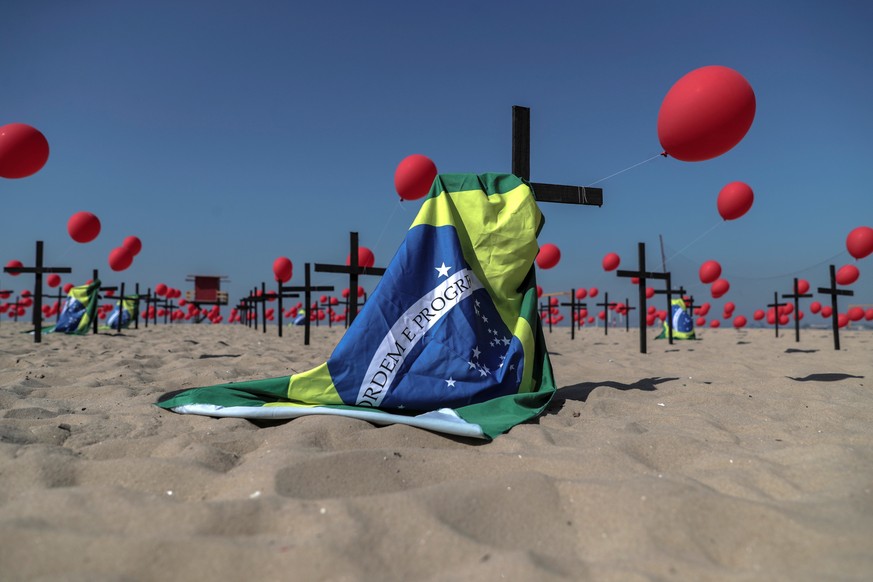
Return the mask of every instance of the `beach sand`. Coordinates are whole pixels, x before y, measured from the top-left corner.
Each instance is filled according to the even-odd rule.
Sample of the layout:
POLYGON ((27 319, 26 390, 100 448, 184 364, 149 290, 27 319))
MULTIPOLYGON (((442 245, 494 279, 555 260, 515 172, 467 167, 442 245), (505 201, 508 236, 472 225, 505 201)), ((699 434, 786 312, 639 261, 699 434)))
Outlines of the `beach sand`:
POLYGON ((322 416, 258 425, 245 420, 176 415, 151 404, 164 392, 182 388, 286 375, 324 362, 343 330, 313 329, 312 346, 302 346, 302 328, 289 328, 284 338, 236 325, 168 325, 81 337, 50 335, 35 345, 22 324, 0 324, 0 578, 4 580, 564 580, 873 580, 873 332, 842 331, 842 351, 834 351, 830 331, 804 330, 799 344, 790 329, 777 339, 772 330, 702 330, 700 341, 649 341, 649 354, 640 355, 637 331, 585 329, 571 342, 568 327, 545 333, 559 389, 546 414, 489 442, 444 436, 405 426, 376 427, 364 421, 322 416))

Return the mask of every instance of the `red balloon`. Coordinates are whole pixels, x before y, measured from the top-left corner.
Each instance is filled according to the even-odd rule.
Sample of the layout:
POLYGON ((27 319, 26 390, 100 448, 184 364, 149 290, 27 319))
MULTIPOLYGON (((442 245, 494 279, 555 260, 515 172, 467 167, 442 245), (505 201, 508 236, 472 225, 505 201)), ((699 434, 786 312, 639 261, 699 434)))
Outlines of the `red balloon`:
POLYGON ((357 293, 357 295, 359 298, 364 296, 365 294, 365 290, 362 286, 358 286, 357 293))
MULTIPOLYGON (((19 268, 24 266, 22 262, 18 260, 10 260, 6 265, 7 268, 19 268)), ((13 272, 9 272, 10 276, 18 276, 22 273, 13 272)))
POLYGON ((660 107, 657 123, 658 138, 666 154, 683 161, 702 161, 716 157, 728 151, 741 141, 751 126, 755 116, 756 104, 754 92, 746 79, 736 71, 722 66, 707 66, 692 71, 679 79, 667 93, 660 107))
POLYGON ((815 301, 810 304, 809 308, 811 312, 815 314, 819 312, 822 308, 821 302, 815 301))
POLYGON ((733 302, 728 302, 724 305, 724 309, 723 307, 725 313, 731 313, 735 310, 736 306, 733 302))
POLYGON ((576 299, 581 300, 586 298, 587 296, 587 290, 584 288, 579 288, 581 289, 577 289, 575 295, 576 299))
POLYGON ((743 327, 747 324, 747 320, 745 316, 739 315, 733 319, 733 324, 736 329, 739 329, 743 327))
POLYGON ((288 281, 292 278, 293 270, 293 263, 286 257, 280 257, 275 259, 272 267, 276 281, 283 283, 288 281))
POLYGON ((856 259, 861 259, 873 253, 873 228, 866 226, 861 226, 851 231, 846 240, 846 246, 849 253, 856 259))
POLYGON ((13 123, 0 127, 0 177, 12 179, 27 177, 36 173, 45 165, 49 155, 49 145, 44 135, 36 129, 23 123, 13 123))
POLYGON ((720 321, 716 319, 717 320, 712 320, 710 323, 710 327, 712 328, 716 328, 720 327, 720 321))
POLYGON ((836 282, 841 285, 850 285, 859 279, 859 270, 854 265, 848 264, 850 265, 845 265, 838 270, 836 274, 836 282))
POLYGON ((123 247, 117 247, 110 252, 108 260, 110 268, 114 271, 122 271, 130 267, 133 260, 133 256, 129 249, 123 247))
POLYGON ((620 258, 618 254, 611 252, 604 256, 602 262, 602 266, 605 271, 610 271, 614 270, 619 266, 620 262, 620 258))
POLYGON ((599 295, 599 291, 597 287, 593 287, 588 290, 588 294, 590 298, 595 298, 599 295))
POLYGON ((759 309, 754 312, 753 316, 754 320, 759 321, 764 318, 765 314, 763 310, 759 309))
POLYGON ((433 161, 421 154, 413 154, 403 159, 397 167, 394 176, 395 189, 400 197, 405 200, 415 200, 423 197, 428 194, 437 174, 437 169, 433 161))
POLYGON ((542 297, 543 293, 543 290, 541 286, 537 285, 536 289, 537 291, 537 296, 538 298, 542 297))
POLYGON ((59 286, 61 282, 61 277, 57 274, 53 273, 48 275, 46 282, 49 287, 54 288, 59 286))
POLYGON ((651 299, 655 294, 655 289, 651 287, 647 287, 645 291, 645 295, 647 299, 651 299))
POLYGON ((832 308, 829 306, 822 306, 820 313, 823 318, 830 318, 832 315, 832 308))
POLYGON ((341 294, 343 298, 349 298, 350 294, 350 290, 347 288, 346 288, 342 290, 341 294))
POLYGON ((166 295, 168 291, 168 287, 165 283, 160 283, 156 285, 155 290, 155 294, 159 296, 164 296, 166 295))
POLYGON ((730 287, 729 282, 724 279, 718 279, 711 285, 711 293, 713 298, 718 298, 722 296, 728 292, 730 287))
POLYGON ((849 309, 847 313, 849 320, 854 321, 859 321, 864 318, 864 312, 863 308, 858 306, 854 306, 849 309))
POLYGON ((849 317, 845 314, 842 313, 838 314, 838 327, 842 328, 847 326, 849 323, 849 317))
POLYGON ((864 316, 866 322, 867 321, 873 321, 873 308, 868 308, 870 309, 867 309, 864 316))
POLYGON ((126 237, 123 242, 122 246, 128 249, 134 257, 139 254, 142 248, 142 241, 137 237, 132 235, 126 237))
POLYGON ((752 206, 754 199, 754 194, 751 188, 746 184, 742 182, 732 182, 723 187, 718 196, 717 201, 718 212, 724 220, 734 220, 746 214, 752 206))
POLYGON ((80 243, 87 243, 93 240, 99 235, 101 228, 101 223, 97 216, 92 213, 84 211, 80 211, 72 215, 68 221, 67 226, 68 233, 73 240, 80 243))
MULTIPOLYGON (((361 246, 358 250, 358 265, 362 267, 373 267, 375 264, 375 257, 373 252, 369 248, 361 246)), ((351 265, 351 255, 347 255, 346 265, 351 265)))
POLYGON ((798 282, 798 292, 801 294, 806 294, 810 287, 810 285, 808 281, 803 279, 799 279, 798 282))
POLYGON ((547 243, 540 247, 536 260, 537 265, 542 269, 550 269, 556 266, 559 262, 561 258, 561 253, 559 248, 555 245, 551 243, 547 243))
POLYGON ((63 292, 67 295, 74 286, 74 284, 72 283, 66 283, 63 288, 63 292))
POLYGON ((713 260, 709 260, 702 264, 699 270, 699 277, 702 283, 707 284, 711 283, 720 277, 722 269, 721 265, 717 262, 713 260))

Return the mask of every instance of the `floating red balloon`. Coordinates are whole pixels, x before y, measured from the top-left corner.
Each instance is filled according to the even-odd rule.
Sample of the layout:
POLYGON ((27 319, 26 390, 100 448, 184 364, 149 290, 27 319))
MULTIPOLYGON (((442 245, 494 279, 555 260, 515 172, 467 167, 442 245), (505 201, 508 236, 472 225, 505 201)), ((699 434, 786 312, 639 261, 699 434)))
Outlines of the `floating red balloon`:
POLYGON ((809 308, 812 313, 815 314, 819 313, 819 312, 822 308, 822 307, 821 303, 817 301, 814 301, 810 304, 809 308))
POLYGON ((272 267, 276 282, 284 283, 292 279, 293 269, 293 265, 290 259, 286 257, 279 257, 274 260, 272 267))
POLYGON ((808 281, 804 279, 799 279, 797 284, 798 286, 798 292, 801 294, 806 294, 810 287, 810 285, 808 281))
MULTIPOLYGON (((22 262, 18 260, 10 260, 6 265, 7 268, 20 268, 24 266, 22 262)), ((9 272, 10 276, 19 276, 20 274, 21 273, 15 272, 9 272)))
POLYGON ((745 316, 739 315, 733 319, 733 324, 736 329, 740 329, 745 326, 747 325, 747 319, 745 316))
POLYGON ((46 280, 48 287, 55 288, 59 286, 61 282, 61 277, 57 274, 53 273, 49 274, 46 280))
POLYGON ((754 320, 758 321, 762 320, 765 316, 764 310, 758 309, 754 312, 753 316, 754 320))
POLYGON ((645 295, 647 299, 651 299, 655 294, 655 289, 652 287, 646 287, 645 294, 645 295))
POLYGON ((155 294, 159 296, 164 296, 166 295, 168 291, 168 287, 165 283, 160 283, 156 285, 155 290, 155 294))
POLYGON ((713 328, 719 328, 720 326, 720 321, 716 319, 710 322, 710 327, 713 328))
POLYGON ((849 253, 856 259, 861 259, 873 253, 873 228, 866 226, 861 226, 851 231, 847 237, 846 242, 846 246, 849 253))
POLYGON ((611 252, 606 254, 602 260, 602 266, 605 271, 611 271, 616 269, 620 264, 620 258, 618 254, 611 252))
POLYGON ((667 93, 660 107, 657 123, 658 138, 666 154, 683 161, 702 161, 716 157, 728 151, 741 141, 751 126, 755 116, 756 104, 754 92, 746 79, 733 69, 721 66, 706 66, 690 72, 678 80, 667 93))
POLYGON ((21 123, 13 123, 0 127, 0 177, 12 179, 23 178, 35 174, 45 165, 49 155, 49 145, 44 135, 38 130, 28 125, 21 123))
POLYGON ((721 264, 713 260, 709 260, 702 264, 699 270, 699 277, 702 283, 707 284, 711 283, 720 277, 722 270, 721 264))
POLYGON ((711 285, 711 294, 713 298, 719 298, 725 294, 729 291, 730 286, 728 281, 724 279, 718 279, 711 285))
POLYGON ((72 283, 66 283, 63 288, 63 292, 67 295, 74 286, 74 284, 72 283))
POLYGON ((137 237, 132 235, 126 237, 123 242, 122 246, 128 249, 134 257, 139 254, 142 248, 142 241, 137 237))
POLYGON ((108 260, 110 268, 114 271, 123 271, 130 267, 133 261, 133 255, 130 250, 122 246, 123 247, 117 247, 110 252, 108 260))
POLYGON ((864 318, 864 309, 858 306, 854 306, 848 310, 847 315, 850 321, 859 321, 864 318))
MULTIPOLYGON (((358 250, 358 265, 362 267, 373 267, 375 264, 375 257, 373 252, 369 248, 361 246, 358 250)), ((346 265, 351 265, 351 255, 347 255, 346 265)))
POLYGON ((397 167, 394 176, 395 189, 400 197, 405 200, 416 200, 427 195, 437 174, 437 168, 433 161, 421 154, 413 154, 403 159, 397 167))
POLYGON ((587 296, 587 291, 585 288, 581 288, 576 290, 575 296, 577 300, 581 300, 586 298, 587 296))
POLYGON ((836 282, 841 285, 850 285, 859 279, 859 269, 852 264, 842 266, 836 273, 836 282))
POLYGON ((722 188, 718 195, 717 202, 718 212, 724 220, 734 220, 741 217, 748 212, 754 201, 754 194, 751 188, 746 184, 742 182, 731 182, 722 188))
POLYGON ((559 248, 555 245, 551 243, 548 243, 541 246, 538 254, 536 258, 537 265, 542 269, 550 269, 556 266, 559 262, 561 258, 561 253, 559 248))
POLYGON ((97 216, 90 212, 81 211, 72 215, 68 221, 67 226, 68 233, 73 240, 80 243, 87 243, 93 240, 99 235, 101 228, 101 223, 97 216))

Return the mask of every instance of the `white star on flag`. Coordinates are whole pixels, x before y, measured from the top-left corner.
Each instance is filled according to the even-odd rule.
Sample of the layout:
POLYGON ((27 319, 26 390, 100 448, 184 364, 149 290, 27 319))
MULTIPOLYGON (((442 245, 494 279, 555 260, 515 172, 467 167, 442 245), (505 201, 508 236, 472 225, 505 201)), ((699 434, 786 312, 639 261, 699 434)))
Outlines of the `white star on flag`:
POLYGON ((448 380, 444 380, 447 382, 447 387, 454 387, 456 382, 451 376, 448 380))
POLYGON ((453 267, 449 266, 446 266, 444 262, 442 262, 440 267, 435 267, 435 270, 439 271, 438 272, 438 277, 442 277, 443 276, 448 277, 449 275, 449 270, 453 267))
POLYGON ((473 352, 473 357, 478 359, 478 358, 481 353, 481 352, 478 348, 478 346, 475 346, 473 352))

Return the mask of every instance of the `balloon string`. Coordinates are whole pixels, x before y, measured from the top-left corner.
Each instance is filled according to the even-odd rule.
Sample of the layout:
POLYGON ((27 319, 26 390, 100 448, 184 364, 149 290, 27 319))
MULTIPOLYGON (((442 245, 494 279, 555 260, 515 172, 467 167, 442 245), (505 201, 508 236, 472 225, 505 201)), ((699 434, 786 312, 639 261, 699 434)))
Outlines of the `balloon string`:
POLYGON ((675 252, 669 257, 665 260, 665 264, 682 253, 682 252, 690 247, 709 234, 719 226, 726 221, 719 221, 703 233, 694 239, 689 243, 683 247, 679 250, 675 252))
POLYGON ((398 199, 391 212, 387 218, 377 239, 374 245, 374 249, 379 250, 379 245, 382 239, 398 208, 398 207, 402 206, 402 199, 398 199))
POLYGON ((664 155, 662 152, 652 157, 637 163, 624 169, 589 184, 589 186, 593 186, 599 183, 607 180, 626 172, 644 164, 650 162, 655 159, 664 155))

